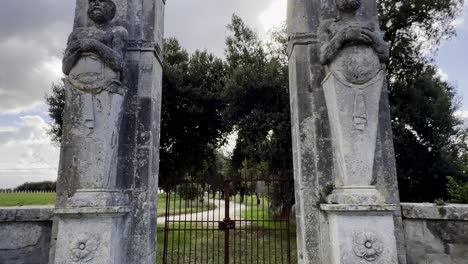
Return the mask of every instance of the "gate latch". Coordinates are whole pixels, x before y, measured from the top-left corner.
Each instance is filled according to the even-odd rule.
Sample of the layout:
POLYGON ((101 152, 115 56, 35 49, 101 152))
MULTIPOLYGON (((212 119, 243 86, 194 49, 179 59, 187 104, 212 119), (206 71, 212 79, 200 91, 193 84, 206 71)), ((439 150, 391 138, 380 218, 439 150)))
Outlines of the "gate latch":
POLYGON ((236 221, 232 220, 229 218, 219 222, 219 229, 222 230, 226 231, 227 230, 236 229, 236 221))

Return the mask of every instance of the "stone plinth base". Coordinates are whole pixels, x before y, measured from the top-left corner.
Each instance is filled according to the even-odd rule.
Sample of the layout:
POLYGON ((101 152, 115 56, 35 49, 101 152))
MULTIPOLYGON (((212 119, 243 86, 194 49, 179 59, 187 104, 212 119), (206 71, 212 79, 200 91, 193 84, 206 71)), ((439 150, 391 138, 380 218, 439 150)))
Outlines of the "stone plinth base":
POLYGON ((335 189, 332 194, 328 198, 328 203, 333 204, 357 205, 355 204, 363 205, 383 205, 385 200, 381 194, 377 190, 375 186, 344 186, 335 189))
POLYGON ((122 250, 122 241, 124 241, 125 220, 124 216, 130 212, 130 207, 82 207, 64 208, 56 209, 55 212, 58 222, 58 231, 55 258, 55 264, 74 264, 78 263, 97 264, 116 264, 123 263, 124 257, 122 250))
POLYGON ((396 208, 394 205, 369 205, 365 206, 361 205, 340 205, 322 204, 321 209, 326 215, 326 220, 328 224, 329 236, 326 240, 330 245, 328 251, 331 264, 362 264, 366 263, 387 264, 398 264, 393 213, 396 208))

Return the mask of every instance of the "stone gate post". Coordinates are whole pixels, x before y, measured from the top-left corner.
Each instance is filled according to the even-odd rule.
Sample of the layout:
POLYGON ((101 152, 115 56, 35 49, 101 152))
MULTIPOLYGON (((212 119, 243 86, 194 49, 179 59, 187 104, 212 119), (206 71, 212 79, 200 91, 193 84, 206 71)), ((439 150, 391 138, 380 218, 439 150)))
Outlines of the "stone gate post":
POLYGON ((388 48, 378 25, 376 0, 288 0, 289 61, 294 165, 296 196, 296 214, 299 263, 310 264, 327 263, 406 263, 405 251, 395 165, 387 90, 385 63, 388 58, 388 48))
POLYGON ((129 263, 154 263, 156 259, 156 219, 159 160, 160 112, 161 102, 163 29, 165 0, 77 0, 74 27, 69 39, 63 62, 66 101, 54 223, 49 263, 106 263, 110 264, 129 263))

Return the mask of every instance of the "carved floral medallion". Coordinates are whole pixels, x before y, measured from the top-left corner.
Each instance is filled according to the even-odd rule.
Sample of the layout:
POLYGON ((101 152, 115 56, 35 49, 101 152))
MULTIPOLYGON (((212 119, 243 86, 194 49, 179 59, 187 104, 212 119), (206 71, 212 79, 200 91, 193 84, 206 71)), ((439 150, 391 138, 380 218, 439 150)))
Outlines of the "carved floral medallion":
POLYGON ((384 250, 384 245, 381 239, 377 234, 370 232, 356 232, 353 237, 353 248, 354 252, 358 257, 368 261, 375 261, 380 257, 384 250))
POLYGON ((72 261, 79 263, 86 263, 94 259, 97 250, 98 250, 100 243, 100 236, 96 234, 83 234, 76 239, 71 242, 70 249, 70 257, 72 261))

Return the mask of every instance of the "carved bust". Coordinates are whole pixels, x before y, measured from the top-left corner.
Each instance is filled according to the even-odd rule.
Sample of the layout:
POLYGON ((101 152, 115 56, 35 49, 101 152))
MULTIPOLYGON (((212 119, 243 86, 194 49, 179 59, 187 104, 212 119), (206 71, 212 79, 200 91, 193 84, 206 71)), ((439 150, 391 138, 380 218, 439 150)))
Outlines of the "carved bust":
POLYGON ((367 21, 363 21, 356 14, 361 7, 361 0, 337 0, 336 5, 338 13, 337 18, 325 20, 321 25, 319 30, 320 46, 320 59, 322 64, 329 66, 331 71, 340 72, 348 82, 356 84, 362 84, 367 82, 375 76, 382 68, 381 64, 385 63, 388 59, 389 55, 389 51, 388 46, 385 42, 377 22, 367 21))
POLYGON ((116 12, 116 4, 110 0, 89 0, 88 17, 94 22, 93 26, 85 28, 79 28, 73 31, 69 37, 68 42, 63 61, 63 70, 64 74, 68 75, 73 85, 77 88, 91 92, 97 89, 106 89, 110 84, 110 80, 116 80, 120 82, 124 65, 124 60, 128 38, 128 33, 125 28, 118 26, 112 26, 111 22, 115 16, 116 12))

